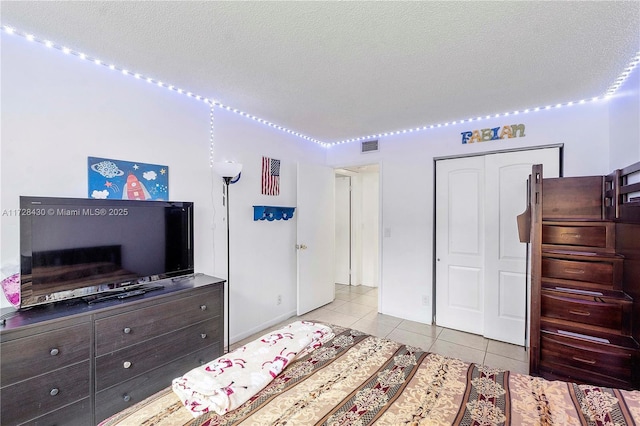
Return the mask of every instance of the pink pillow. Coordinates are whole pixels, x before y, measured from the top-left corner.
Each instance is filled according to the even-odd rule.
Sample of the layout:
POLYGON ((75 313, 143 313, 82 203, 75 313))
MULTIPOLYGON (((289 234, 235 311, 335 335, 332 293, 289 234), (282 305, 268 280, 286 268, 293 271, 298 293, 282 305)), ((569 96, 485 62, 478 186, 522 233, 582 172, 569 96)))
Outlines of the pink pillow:
POLYGON ((4 294, 7 299, 13 306, 18 307, 20 306, 20 277, 19 273, 15 273, 2 280, 1 284, 4 294))

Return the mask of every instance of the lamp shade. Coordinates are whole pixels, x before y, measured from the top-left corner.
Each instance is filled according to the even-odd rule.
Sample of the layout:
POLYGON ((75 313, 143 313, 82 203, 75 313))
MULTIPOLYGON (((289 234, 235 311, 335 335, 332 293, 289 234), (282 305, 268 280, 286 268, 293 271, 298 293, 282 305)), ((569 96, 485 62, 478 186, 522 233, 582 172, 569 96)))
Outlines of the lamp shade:
POLYGON ((239 175, 242 169, 242 165, 243 164, 229 161, 222 162, 217 162, 213 164, 213 170, 219 175, 224 178, 233 178, 239 175))

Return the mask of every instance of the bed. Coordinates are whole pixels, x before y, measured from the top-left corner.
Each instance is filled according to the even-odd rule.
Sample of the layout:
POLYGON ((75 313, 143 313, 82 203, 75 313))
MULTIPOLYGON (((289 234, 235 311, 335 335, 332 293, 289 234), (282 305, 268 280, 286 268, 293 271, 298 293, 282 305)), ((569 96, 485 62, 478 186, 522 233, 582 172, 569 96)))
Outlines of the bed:
MULTIPOLYGON (((212 410, 195 417, 171 386, 102 422, 100 426, 151 425, 161 426, 268 425, 420 425, 629 425, 640 424, 640 391, 613 389, 544 379, 465 362, 344 327, 327 325, 331 332, 324 340, 299 352, 288 361, 281 363, 283 370, 258 391, 236 408, 220 415, 212 410)), ((239 371, 244 372, 248 353, 239 354, 233 351, 225 359, 235 362, 239 371)), ((255 341, 269 342, 270 336, 279 336, 289 346, 286 330, 268 333, 255 341)), ((257 360, 256 365, 271 366, 268 362, 257 360)))

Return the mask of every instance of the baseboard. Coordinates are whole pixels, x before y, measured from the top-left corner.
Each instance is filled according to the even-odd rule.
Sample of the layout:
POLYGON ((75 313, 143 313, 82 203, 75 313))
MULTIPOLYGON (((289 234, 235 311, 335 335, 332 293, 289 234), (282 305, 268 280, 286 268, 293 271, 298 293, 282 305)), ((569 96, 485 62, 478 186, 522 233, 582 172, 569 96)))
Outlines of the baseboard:
POLYGON ((236 335, 231 338, 231 345, 239 341, 240 341, 269 328, 297 315, 297 311, 294 310, 279 316, 269 321, 264 322, 257 326, 243 333, 236 335))

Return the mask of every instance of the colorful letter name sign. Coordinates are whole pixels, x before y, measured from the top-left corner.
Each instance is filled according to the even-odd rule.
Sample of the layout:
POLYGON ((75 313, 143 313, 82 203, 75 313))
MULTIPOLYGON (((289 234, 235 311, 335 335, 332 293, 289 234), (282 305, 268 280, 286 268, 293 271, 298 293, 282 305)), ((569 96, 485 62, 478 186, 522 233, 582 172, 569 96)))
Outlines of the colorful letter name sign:
POLYGON ((501 127, 481 129, 481 130, 466 131, 461 133, 462 137, 462 144, 465 144, 477 142, 482 142, 507 138, 524 137, 525 135, 525 124, 517 124, 515 125, 505 125, 501 127))

